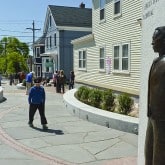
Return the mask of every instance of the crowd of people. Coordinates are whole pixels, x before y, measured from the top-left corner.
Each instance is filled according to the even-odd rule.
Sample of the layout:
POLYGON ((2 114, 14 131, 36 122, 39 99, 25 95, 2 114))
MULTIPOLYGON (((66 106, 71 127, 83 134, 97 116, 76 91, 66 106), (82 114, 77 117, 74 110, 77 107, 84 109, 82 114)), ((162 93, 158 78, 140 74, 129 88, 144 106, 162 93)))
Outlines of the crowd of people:
MULTIPOLYGON (((74 88, 75 78, 75 76, 74 71, 71 71, 69 76, 67 80, 67 78, 63 70, 57 70, 59 71, 55 71, 52 78, 49 77, 45 78, 41 78, 41 83, 44 87, 45 84, 47 86, 50 82, 51 78, 53 80, 54 88, 55 86, 56 93, 65 93, 65 88, 67 84, 69 89, 69 90, 74 88)), ((34 85, 34 78, 36 78, 35 75, 34 71, 27 73, 26 73, 22 71, 14 74, 10 74, 9 77, 9 84, 12 85, 17 85, 19 83, 24 83, 24 84, 26 87, 26 95, 30 94, 29 93, 30 88, 34 85)), ((1 84, 1 76, 0 78, 0 86, 1 84)))
MULTIPOLYGON (((55 71, 55 73, 53 75, 53 82, 55 89, 56 87, 56 92, 59 93, 65 93, 65 84, 67 84, 67 82, 66 75, 65 75, 63 70, 59 70, 61 71, 55 71)), ((74 76, 74 71, 71 71, 70 74, 68 85, 69 85, 69 89, 73 89, 74 85, 75 75, 74 76)))
POLYGON ((10 74, 9 77, 10 82, 9 83, 10 85, 14 85, 12 84, 17 85, 18 83, 22 83, 23 81, 26 77, 26 73, 22 71, 23 72, 19 72, 14 74, 10 74))

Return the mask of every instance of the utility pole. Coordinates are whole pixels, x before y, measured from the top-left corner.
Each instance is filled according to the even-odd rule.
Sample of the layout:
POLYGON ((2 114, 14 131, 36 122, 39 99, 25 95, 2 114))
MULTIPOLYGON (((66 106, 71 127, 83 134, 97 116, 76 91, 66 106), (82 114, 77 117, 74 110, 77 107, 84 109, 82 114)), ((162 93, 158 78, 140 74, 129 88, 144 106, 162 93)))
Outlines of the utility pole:
MULTIPOLYGON (((25 28, 31 30, 32 30, 33 34, 33 44, 32 49, 33 47, 33 59, 34 57, 35 51, 34 47, 35 39, 35 31, 38 30, 42 30, 40 29, 36 29, 35 26, 34 20, 33 19, 32 28, 25 28)), ((32 71, 32 57, 30 57, 30 71, 32 71)))

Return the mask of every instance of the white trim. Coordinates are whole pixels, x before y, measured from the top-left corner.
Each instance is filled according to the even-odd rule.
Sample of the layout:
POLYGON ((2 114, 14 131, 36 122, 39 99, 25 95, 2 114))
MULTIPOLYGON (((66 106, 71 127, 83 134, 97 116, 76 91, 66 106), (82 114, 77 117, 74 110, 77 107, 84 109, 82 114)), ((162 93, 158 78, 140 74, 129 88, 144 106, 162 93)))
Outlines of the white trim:
POLYGON ((55 52, 47 52, 40 54, 41 57, 46 56, 50 57, 57 56, 58 55, 57 51, 55 52))
POLYGON ((81 27, 77 27, 63 26, 57 26, 57 28, 59 31, 62 30, 75 31, 89 31, 90 32, 91 31, 92 33, 92 26, 91 28, 81 27))
POLYGON ((77 39, 71 40, 71 44, 79 44, 83 42, 87 42, 95 40, 94 39, 94 34, 90 34, 85 36, 84 36, 77 39))
POLYGON ((112 72, 115 73, 124 74, 122 73, 126 74, 130 74, 130 46, 131 48, 130 44, 132 43, 128 42, 122 42, 118 44, 117 43, 112 45, 113 49, 112 47, 113 52, 112 59, 112 72), (128 70, 122 70, 122 46, 124 45, 128 45, 128 70), (114 66, 114 48, 115 46, 119 46, 119 69, 116 69, 115 71, 114 66))
POLYGON ((116 18, 121 16, 122 14, 122 0, 114 0, 113 5, 113 17, 116 18), (115 8, 115 3, 118 2, 120 1, 120 12, 118 14, 114 14, 115 8))
MULTIPOLYGON (((87 71, 87 49, 82 49, 78 50, 78 70, 85 71, 87 71), (83 53, 85 50, 85 56, 86 54, 85 59, 85 67, 80 68, 79 65, 80 58, 79 57, 79 53, 82 52, 83 53)), ((84 59, 81 59, 82 62, 84 59)), ((84 54, 82 54, 82 55, 83 55, 84 54)))

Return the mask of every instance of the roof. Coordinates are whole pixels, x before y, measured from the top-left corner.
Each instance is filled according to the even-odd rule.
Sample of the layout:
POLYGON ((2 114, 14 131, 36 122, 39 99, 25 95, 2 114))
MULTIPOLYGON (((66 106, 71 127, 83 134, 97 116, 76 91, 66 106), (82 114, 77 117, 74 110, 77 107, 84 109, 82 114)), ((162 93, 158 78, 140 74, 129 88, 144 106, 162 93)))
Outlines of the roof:
POLYGON ((34 44, 37 45, 41 44, 45 44, 45 40, 46 34, 43 34, 41 37, 36 40, 34 44))
POLYGON ((48 6, 51 12, 57 26, 63 26, 80 27, 92 27, 92 9, 88 8, 69 7, 63 6, 58 6, 50 5, 48 6))

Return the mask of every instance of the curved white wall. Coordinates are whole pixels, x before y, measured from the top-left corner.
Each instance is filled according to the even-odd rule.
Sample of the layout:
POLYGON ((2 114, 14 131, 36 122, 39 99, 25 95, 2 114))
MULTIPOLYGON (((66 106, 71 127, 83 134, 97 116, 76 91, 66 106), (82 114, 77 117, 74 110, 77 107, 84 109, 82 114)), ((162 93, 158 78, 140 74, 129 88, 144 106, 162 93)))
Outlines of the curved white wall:
POLYGON ((3 99, 3 89, 0 85, 0 103, 3 99))

